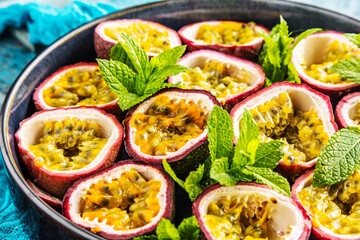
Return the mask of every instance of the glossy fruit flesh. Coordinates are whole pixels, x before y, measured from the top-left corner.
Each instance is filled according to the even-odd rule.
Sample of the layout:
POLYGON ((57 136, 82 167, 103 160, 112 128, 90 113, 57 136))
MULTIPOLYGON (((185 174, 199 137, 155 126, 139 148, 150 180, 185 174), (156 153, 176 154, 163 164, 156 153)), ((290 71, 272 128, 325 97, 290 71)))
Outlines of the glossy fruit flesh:
POLYGON ((106 84, 105 80, 102 78, 100 69, 97 67, 93 70, 88 71, 86 70, 70 69, 56 81, 54 82, 52 86, 48 88, 43 91, 43 97, 46 104, 52 107, 62 107, 80 105, 92 105, 105 104, 114 101, 117 97, 116 93, 112 92, 106 84))
POLYGON ((80 207, 81 211, 80 213, 82 218, 92 221, 97 218, 97 221, 101 222, 106 221, 106 225, 113 226, 115 230, 124 230, 142 227, 151 222, 152 218, 159 214, 160 206, 157 196, 160 190, 161 182, 153 179, 148 181, 134 169, 132 167, 130 170, 122 172, 120 178, 110 180, 112 181, 101 180, 96 183, 93 183, 83 196, 80 207))
POLYGON ((353 114, 352 115, 352 119, 351 119, 355 125, 360 125, 360 102, 358 103, 354 106, 352 110, 353 114))
POLYGON ((275 198, 267 198, 266 196, 253 193, 249 193, 248 195, 225 197, 219 199, 215 202, 211 202, 208 207, 207 214, 204 216, 205 222, 211 230, 211 234, 217 239, 248 239, 246 240, 255 239, 266 239, 269 235, 269 222, 271 222, 271 216, 270 214, 277 202, 275 198))
POLYGON ((35 156, 35 165, 39 167, 45 167, 52 170, 62 171, 66 171, 80 169, 86 166, 93 161, 107 142, 107 138, 101 138, 100 127, 97 123, 90 123, 73 118, 69 118, 62 121, 56 121, 46 122, 38 144, 33 145, 29 145, 29 149, 35 156))
POLYGON ((209 44, 235 45, 239 45, 247 43, 260 36, 255 29, 255 23, 251 22, 247 24, 240 23, 234 22, 228 22, 224 21, 219 24, 214 26, 205 24, 200 26, 196 36, 196 40, 199 40, 209 44))
POLYGON ((315 228, 322 226, 337 234, 347 235, 360 234, 360 172, 356 171, 355 173, 343 182, 330 186, 313 188, 311 185, 306 187, 300 191, 297 195, 302 204, 312 215, 313 220, 312 223, 315 228))
POLYGON ((311 65, 307 65, 306 62, 303 64, 304 72, 312 78, 325 83, 336 84, 351 83, 347 80, 334 73, 330 69, 330 67, 338 62, 338 60, 351 58, 360 56, 360 51, 344 43, 337 41, 333 41, 329 44, 329 48, 326 54, 322 58, 320 62, 312 63, 311 65))
POLYGON ((228 97, 229 95, 238 93, 243 91, 250 85, 249 78, 249 74, 245 69, 241 68, 236 71, 232 70, 232 66, 228 63, 224 63, 214 60, 209 59, 205 63, 203 67, 195 67, 193 71, 189 71, 183 74, 182 75, 183 82, 181 87, 188 89, 202 89, 211 92, 218 100, 228 97))
POLYGON ((147 111, 143 113, 135 113, 131 118, 130 126, 136 129, 135 136, 135 144, 138 145, 143 153, 156 156, 161 156, 165 155, 169 152, 175 152, 185 145, 188 141, 201 135, 206 127, 208 115, 206 110, 201 105, 197 105, 194 101, 185 99, 171 99, 165 95, 158 95, 154 101, 149 107, 147 111))
POLYGON ((141 47, 143 49, 147 52, 156 53, 160 53, 165 50, 170 49, 170 42, 169 35, 167 31, 160 31, 157 29, 151 27, 147 24, 139 23, 134 23, 124 27, 118 27, 114 26, 112 27, 108 27, 104 29, 105 34, 112 39, 118 41, 122 41, 122 33, 125 33, 129 35, 134 38, 134 39, 141 47))
POLYGON ((254 120, 259 126, 263 141, 269 141, 269 138, 284 142, 284 149, 285 155, 283 159, 284 163, 288 165, 300 162, 306 162, 318 157, 322 149, 326 144, 329 138, 328 134, 324 130, 323 122, 319 117, 316 111, 312 110, 305 112, 295 110, 291 98, 287 92, 283 92, 274 97, 269 101, 250 110, 254 120))

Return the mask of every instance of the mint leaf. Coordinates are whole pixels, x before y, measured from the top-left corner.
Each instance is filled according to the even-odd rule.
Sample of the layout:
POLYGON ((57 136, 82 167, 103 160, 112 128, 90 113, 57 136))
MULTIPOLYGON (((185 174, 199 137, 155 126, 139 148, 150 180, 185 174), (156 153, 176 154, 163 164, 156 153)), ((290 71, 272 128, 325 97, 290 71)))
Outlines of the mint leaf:
POLYGON ((257 148, 256 153, 255 161, 253 165, 255 167, 268 168, 273 169, 277 166, 279 161, 283 158, 284 154, 283 149, 283 142, 277 141, 269 141, 271 142, 260 143, 257 148))
POLYGON ((145 236, 141 236, 133 238, 133 240, 158 240, 158 237, 155 235, 143 235, 145 236))
POLYGON ((360 58, 351 58, 347 59, 344 59, 340 60, 330 68, 330 70, 344 78, 353 82, 358 83, 360 84, 360 58))
POLYGON ((207 124, 208 133, 209 149, 212 161, 216 160, 215 159, 227 156, 233 147, 233 142, 232 142, 234 134, 233 129, 232 121, 228 113, 223 109, 215 105, 208 119, 208 126, 207 124))
POLYGON ((140 96, 134 93, 128 93, 128 92, 124 90, 123 93, 124 94, 119 95, 118 104, 123 112, 124 111, 128 109, 141 102, 147 98, 151 96, 151 94, 147 95, 140 96))
POLYGON ((360 48, 360 34, 348 33, 343 34, 353 43, 359 48, 360 48))
POLYGON ((121 62, 128 66, 132 71, 136 72, 136 71, 132 63, 130 58, 128 56, 126 52, 122 46, 121 43, 119 43, 117 44, 111 48, 110 59, 112 60, 121 62))
POLYGON ((172 224, 170 220, 163 218, 163 220, 162 218, 157 226, 156 233, 158 237, 159 240, 180 240, 180 236, 179 233, 174 224, 172 224))
POLYGON ((298 73, 293 64, 290 62, 288 66, 288 70, 287 74, 288 76, 286 80, 285 81, 293 83, 301 84, 301 80, 298 75, 298 73))
POLYGON ((172 169, 168 162, 167 163, 166 159, 163 159, 162 163, 165 171, 169 174, 174 181, 179 184, 179 186, 185 189, 184 181, 183 181, 177 177, 175 173, 172 169))
POLYGON ((360 128, 356 127, 348 127, 344 129, 341 129, 332 136, 318 158, 314 173, 313 180, 313 186, 318 187, 332 185, 342 181, 352 175, 355 170, 360 168, 360 128))
POLYGON ((188 193, 191 201, 194 201, 199 194, 203 191, 206 186, 205 187, 200 184, 204 176, 204 165, 199 165, 196 171, 191 171, 186 179, 185 178, 184 188, 188 193))
POLYGON ((200 230, 199 225, 195 216, 194 216, 187 218, 183 219, 183 220, 178 227, 178 231, 180 235, 181 240, 195 240, 199 239, 200 234, 200 230))
POLYGON ((262 168, 250 166, 247 166, 242 169, 242 173, 243 172, 248 175, 253 176, 254 180, 259 183, 265 184, 277 191, 287 196, 291 196, 289 182, 283 177, 269 168, 262 168))
POLYGON ((229 172, 229 162, 228 158, 224 157, 214 160, 212 164, 210 171, 210 177, 218 182, 222 185, 227 186, 232 186, 236 184, 237 182, 237 178, 230 173, 229 172))
POLYGON ((122 46, 128 57, 131 61, 132 64, 136 70, 138 74, 143 76, 144 80, 145 79, 145 75, 146 68, 149 63, 149 59, 147 55, 147 54, 133 38, 128 35, 124 33, 122 33, 122 38, 124 39, 125 43, 126 44, 122 44, 122 46))
POLYGON ((259 143, 259 128, 255 121, 253 120, 252 116, 248 110, 245 108, 240 122, 239 137, 237 140, 237 144, 235 148, 234 158, 232 163, 231 168, 241 167, 247 165, 250 160, 251 163, 255 156, 255 152, 259 143))
MULTIPOLYGON (((181 58, 185 51, 187 46, 185 45, 181 46, 178 46, 168 50, 161 53, 157 56, 155 57, 159 64, 160 65, 175 65, 180 58, 181 58)), ((155 61, 154 57, 153 59, 152 57, 151 61, 155 61)))

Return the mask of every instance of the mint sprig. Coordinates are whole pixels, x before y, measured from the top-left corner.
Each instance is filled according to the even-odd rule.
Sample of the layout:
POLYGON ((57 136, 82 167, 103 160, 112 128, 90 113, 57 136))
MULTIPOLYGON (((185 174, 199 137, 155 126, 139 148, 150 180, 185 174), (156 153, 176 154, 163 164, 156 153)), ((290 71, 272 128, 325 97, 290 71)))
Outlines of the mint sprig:
POLYGON ((300 79, 294 66, 292 65, 291 60, 292 51, 300 41, 309 35, 321 31, 321 29, 317 28, 309 29, 299 35, 294 42, 294 38, 291 37, 292 33, 289 32, 287 22, 280 15, 280 23, 272 28, 271 32, 268 34, 264 33, 260 33, 263 37, 265 42, 261 51, 258 62, 264 70, 266 77, 266 87, 276 82, 281 82, 285 81, 297 83, 300 83, 300 79))
POLYGON ((169 83, 163 83, 167 80, 168 76, 173 76, 186 71, 190 71, 191 69, 177 64, 177 62, 183 54, 185 52, 186 46, 178 46, 163 52, 150 60, 146 53, 132 37, 123 33, 122 36, 125 42, 116 44, 111 50, 110 60, 100 59, 96 59, 102 72, 102 75, 108 86, 119 96, 118 103, 122 111, 127 110, 151 96, 163 88, 177 86, 177 85, 169 83))
POLYGON ((344 35, 353 43, 359 48, 360 48, 360 34, 350 33, 345 33, 344 35))
POLYGON ((192 171, 184 182, 177 177, 165 159, 163 161, 164 168, 179 185, 187 191, 191 200, 194 201, 199 194, 208 186, 215 183, 219 183, 225 186, 233 186, 239 181, 245 181, 249 182, 253 181, 265 184, 290 197, 290 186, 287 180, 272 170, 278 165, 278 161, 284 156, 283 149, 283 143, 278 141, 272 141, 264 143, 260 143, 259 136, 259 128, 246 108, 240 123, 240 131, 237 145, 234 147, 232 142, 233 136, 233 126, 231 118, 227 112, 216 105, 208 118, 208 136, 210 154, 211 156, 206 160, 204 164, 199 165, 196 171, 192 171))
POLYGON ((314 173, 313 180, 313 186, 316 187, 327 186, 335 184, 339 182, 343 181, 354 173, 354 171, 360 168, 360 128, 351 126, 340 130, 333 135, 330 139, 318 158, 314 173))
POLYGON ((166 219, 161 219, 157 226, 156 235, 149 235, 145 236, 135 237, 134 240, 195 240, 199 239, 200 229, 197 221, 195 216, 183 219, 177 229, 174 224, 172 224, 170 220, 166 219))
POLYGON ((330 68, 330 70, 344 78, 350 81, 360 84, 360 58, 350 58, 348 59, 344 59, 340 60, 330 68))

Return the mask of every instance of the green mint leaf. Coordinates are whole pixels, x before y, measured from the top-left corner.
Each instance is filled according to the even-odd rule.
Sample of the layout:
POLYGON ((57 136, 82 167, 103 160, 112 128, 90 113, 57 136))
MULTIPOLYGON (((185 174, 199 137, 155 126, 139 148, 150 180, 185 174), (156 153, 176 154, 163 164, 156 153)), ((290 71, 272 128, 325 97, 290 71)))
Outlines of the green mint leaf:
POLYGON ((233 147, 233 142, 232 142, 234 134, 233 131, 233 126, 232 121, 229 114, 223 109, 215 105, 208 119, 208 123, 207 127, 208 131, 208 135, 209 149, 212 161, 216 160, 215 159, 227 156, 233 147))
POLYGON ((347 59, 344 59, 340 60, 330 68, 330 70, 344 78, 353 82, 358 83, 360 84, 360 58, 351 58, 347 59))
POLYGON ((151 96, 151 94, 147 95, 140 96, 136 94, 132 93, 128 93, 124 90, 122 94, 119 95, 118 104, 123 112, 124 111, 128 109, 143 101, 147 98, 151 96))
POLYGON ((183 46, 178 46, 168 50, 161 53, 157 56, 152 58, 151 61, 155 61, 155 59, 157 60, 160 65, 175 65, 180 58, 181 58, 185 51, 187 46, 185 45, 181 45, 183 46))
POLYGON ((163 83, 161 86, 161 88, 170 88, 175 87, 180 88, 181 87, 181 83, 179 82, 175 84, 171 83, 163 83))
POLYGON ((254 167, 258 167, 274 169, 278 164, 278 162, 282 159, 284 155, 283 146, 283 142, 277 141, 272 141, 268 142, 260 143, 257 148, 256 153, 255 161, 253 165, 254 167))
POLYGON ((227 157, 220 157, 222 158, 215 159, 212 164, 210 171, 210 177, 218 182, 222 185, 227 186, 232 186, 236 184, 237 182, 237 178, 229 172, 229 161, 227 157))
POLYGON ((178 227, 178 231, 180 235, 181 240, 195 240, 199 239, 200 235, 200 230, 199 225, 195 216, 191 216, 191 217, 183 219, 183 220, 178 227))
POLYGON ((301 84, 301 79, 299 78, 297 70, 296 70, 294 65, 290 62, 288 66, 288 71, 287 73, 288 77, 285 81, 293 83, 301 84))
POLYGON ((169 174, 174 181, 179 184, 179 186, 183 188, 184 190, 185 188, 184 181, 183 181, 177 177, 175 173, 172 169, 170 165, 166 160, 167 159, 163 159, 162 163, 165 171, 169 174))
POLYGON ((345 33, 344 35, 353 43, 359 48, 360 48, 360 34, 350 33, 345 33))
POLYGON ((204 176, 204 165, 199 165, 196 171, 191 171, 186 179, 185 178, 184 188, 187 192, 191 201, 194 201, 199 194, 203 191, 205 187, 200 184, 204 176))
POLYGON ((145 236, 141 236, 133 238, 133 240, 158 240, 158 237, 155 235, 143 235, 145 236))
POLYGON ((237 144, 235 147, 235 151, 233 160, 231 168, 241 167, 247 165, 248 165, 249 161, 252 162, 254 161, 255 155, 256 150, 259 143, 259 128, 255 121, 253 120, 252 116, 249 111, 245 109, 240 122, 239 137, 237 140, 237 144))
POLYGON ((342 181, 352 175, 355 170, 360 168, 360 128, 356 127, 347 127, 336 132, 330 139, 318 158, 314 173, 313 182, 313 187, 318 187, 332 185, 342 181))
POLYGON ((277 191, 287 196, 291 196, 289 182, 283 177, 269 168, 262 168, 250 166, 246 166, 241 170, 247 175, 253 176, 254 180, 259 183, 265 184, 277 191))
POLYGON ((130 58, 128 56, 126 52, 122 46, 121 43, 119 43, 117 44, 111 48, 110 59, 114 61, 118 61, 123 63, 129 67, 132 71, 136 72, 136 71, 132 63, 130 58))
POLYGON ((157 226, 156 233, 158 237, 159 240, 180 240, 180 236, 178 231, 174 224, 172 224, 170 220, 163 218, 163 220, 162 218, 157 226))

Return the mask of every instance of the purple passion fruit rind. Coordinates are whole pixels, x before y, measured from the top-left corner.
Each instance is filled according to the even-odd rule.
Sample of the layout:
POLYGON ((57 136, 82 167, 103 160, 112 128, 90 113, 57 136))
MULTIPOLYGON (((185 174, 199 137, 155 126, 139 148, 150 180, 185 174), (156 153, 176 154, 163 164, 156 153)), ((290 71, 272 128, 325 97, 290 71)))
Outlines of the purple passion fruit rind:
MULTIPOLYGON (((239 195, 246 196, 255 193, 257 198, 250 197, 245 200, 257 202, 262 196, 267 203, 272 202, 274 208, 271 213, 274 218, 270 218, 269 224, 274 223, 274 225, 270 225, 272 234, 276 235, 280 234, 288 240, 306 240, 310 236, 311 224, 310 220, 303 209, 298 207, 292 199, 286 196, 281 194, 265 185, 256 183, 250 183, 240 182, 236 185, 231 187, 227 187, 217 184, 210 187, 200 194, 194 202, 192 207, 193 213, 196 217, 200 226, 202 232, 207 239, 210 240, 216 239, 211 232, 211 230, 206 222, 205 216, 209 214, 210 204, 214 203, 222 198, 228 200, 239 195), (290 228, 292 232, 288 232, 290 228), (276 227, 279 229, 274 229, 276 227)), ((259 211, 267 205, 259 202, 260 206, 253 206, 259 211)), ((248 217, 251 218, 251 210, 248 210, 248 217)), ((250 202, 249 204, 244 203, 243 206, 252 206, 250 202)), ((217 239, 224 239, 225 236, 223 236, 217 239)), ((259 216, 253 215, 256 219, 259 216)))
POLYGON ((360 94, 359 92, 355 92, 347 95, 338 103, 336 107, 335 114, 337 122, 338 123, 340 128, 345 128, 348 126, 359 126, 360 124, 359 119, 360 121, 360 94))
POLYGON ((128 239, 150 233, 155 231, 158 223, 162 218, 172 219, 174 211, 173 193, 174 184, 171 179, 160 166, 142 163, 131 160, 123 160, 104 170, 76 181, 73 186, 69 189, 64 197, 63 204, 63 214, 74 223, 86 229, 91 230, 104 237, 111 239, 128 239), (151 222, 142 227, 125 230, 115 230, 113 227, 106 224, 106 220, 100 223, 96 219, 92 220, 82 218, 79 213, 79 201, 85 192, 85 189, 89 189, 92 183, 96 183, 100 180, 112 180, 120 177, 121 173, 130 169, 134 169, 141 175, 149 180, 154 179, 161 181, 161 187, 159 192, 156 197, 159 198, 160 210, 156 216, 151 219, 151 222))
MULTIPOLYGON (((274 99, 279 97, 281 93, 285 93, 290 100, 292 115, 290 113, 284 114, 285 110, 280 104, 274 112, 267 110, 264 113, 268 112, 274 125, 273 128, 268 129, 267 124, 263 131, 271 130, 275 140, 279 140, 284 139, 283 133, 291 133, 289 130, 293 130, 295 135, 299 131, 298 140, 301 132, 301 137, 311 136, 311 134, 305 134, 304 131, 309 130, 312 134, 312 129, 306 127, 317 127, 317 124, 312 123, 312 119, 317 121, 321 120, 320 125, 323 132, 328 134, 328 138, 332 136, 337 130, 337 126, 335 122, 329 97, 312 89, 304 84, 296 84, 285 82, 281 83, 276 83, 267 88, 263 89, 236 105, 232 110, 230 114, 233 121, 234 129, 234 144, 236 145, 239 134, 239 123, 245 107, 252 113, 252 109, 256 109, 256 111, 265 111, 258 109, 258 106, 262 106, 272 101, 279 101, 274 99), (306 119, 305 124, 297 129, 297 124, 289 129, 288 128, 298 117, 301 124, 302 119, 306 119), (314 113, 314 115, 307 116, 306 113, 314 113), (275 120, 279 120, 279 123, 275 120)), ((317 160, 317 155, 310 158, 297 150, 295 147, 296 141, 292 144, 286 135, 284 145, 289 149, 288 158, 285 150, 284 159, 280 160, 278 168, 281 173, 288 177, 292 177, 302 173, 314 167, 317 160), (306 157, 306 161, 300 161, 296 159, 299 157, 306 157), (288 163, 284 161, 285 157, 289 159, 288 163)), ((269 139, 265 131, 265 141, 269 139)), ((260 127, 260 133, 262 133, 262 127, 260 127)), ((304 152, 307 149, 299 149, 304 152)), ((321 131, 318 136, 322 136, 321 131)), ((302 139, 299 143, 304 142, 302 139)), ((309 148, 310 150, 316 148, 309 148)))
MULTIPOLYGON (((91 63, 81 62, 75 64, 66 66, 59 69, 54 73, 45 79, 35 90, 33 97, 34 102, 37 110, 52 109, 63 107, 77 107, 77 105, 69 106, 61 106, 57 107, 49 105, 44 98, 44 91, 48 89, 57 81, 68 72, 72 70, 85 71, 92 71, 99 67, 97 63, 91 63)), ((103 110, 116 116, 121 115, 122 111, 120 109, 118 105, 118 98, 117 98, 109 102, 95 105, 92 105, 98 107, 103 110)))
MULTIPOLYGON (((227 94, 227 97, 218 98, 219 102, 221 102, 225 109, 230 111, 234 105, 256 92, 262 88, 265 82, 265 74, 260 66, 252 62, 247 60, 241 59, 219 52, 211 50, 197 50, 199 51, 194 51, 183 56, 178 62, 178 64, 186 66, 190 68, 201 67, 199 68, 203 69, 206 62, 210 60, 211 61, 222 63, 227 65, 224 71, 229 72, 228 75, 240 75, 240 71, 244 71, 247 86, 243 91, 239 91, 232 94, 227 94)), ((176 76, 170 76, 168 80, 169 83, 183 83, 182 73, 176 76)), ((196 87, 196 89, 202 89, 201 87, 196 87)), ((209 89, 204 89, 210 91, 209 89)))
POLYGON ((308 66, 305 62, 316 63, 322 62, 321 57, 325 55, 329 49, 331 41, 336 41, 340 42, 357 49, 355 45, 348 40, 341 32, 329 31, 325 32, 317 33, 311 35, 300 41, 298 45, 293 49, 291 60, 297 71, 300 78, 301 78, 302 82, 319 91, 330 96, 333 99, 337 99, 342 96, 348 93, 359 89, 359 84, 353 82, 345 81, 342 83, 334 84, 336 83, 328 83, 317 80, 305 73, 304 69, 304 65, 308 66))
POLYGON ((60 210, 61 208, 62 201, 59 198, 55 197, 41 189, 37 186, 31 181, 30 180, 26 180, 26 181, 30 188, 34 191, 36 195, 49 205, 57 210, 60 210))
MULTIPOLYGON (((261 50, 262 45, 264 41, 262 37, 258 37, 247 43, 239 45, 209 44, 195 39, 199 29, 203 25, 208 25, 215 26, 220 24, 224 22, 237 23, 244 24, 246 27, 247 23, 236 22, 232 21, 204 21, 187 25, 181 28, 178 32, 183 42, 183 43, 187 45, 187 50, 192 51, 204 49, 209 49, 221 52, 237 57, 253 61, 257 61, 256 60, 261 50)), ((269 30, 262 26, 256 24, 255 28, 257 32, 264 32, 268 34, 269 30)))
POLYGON ((62 197, 70 186, 78 179, 85 176, 110 166, 115 161, 122 143, 124 133, 122 125, 116 119, 113 115, 105 113, 104 111, 96 107, 78 107, 74 108, 61 108, 49 110, 43 110, 34 114, 20 123, 20 127, 15 136, 17 142, 20 155, 30 173, 34 180, 41 188, 58 197, 62 197), (32 151, 28 147, 39 143, 39 139, 45 127, 45 122, 52 122, 64 120, 72 118, 82 121, 95 123, 99 125, 101 134, 103 134, 107 141, 98 154, 89 164, 82 168, 74 170, 65 171, 53 170, 44 165, 36 163, 37 158, 32 151))
MULTIPOLYGON (((171 164, 180 161, 185 172, 197 167, 196 162, 200 162, 205 160, 208 154, 198 152, 196 156, 189 157, 188 162, 183 159, 207 142, 207 118, 215 105, 221 106, 214 96, 207 91, 199 90, 187 90, 176 88, 169 88, 160 91, 156 94, 136 106, 127 113, 124 123, 126 133, 125 138, 125 148, 128 154, 134 158, 152 164, 161 164, 164 158, 171 164), (137 124, 142 128, 136 128, 137 124), (155 122, 155 126, 150 122, 155 122), (162 134, 158 138, 157 134, 162 134), (135 143, 139 140, 139 145, 135 143), (173 145, 175 149, 170 149, 173 145), (144 119, 149 121, 145 123, 144 119)), ((207 147, 202 147, 203 151, 208 151, 207 147)))
MULTIPOLYGON (((181 45, 181 40, 177 32, 165 26, 155 22, 147 21, 139 19, 123 19, 117 20, 106 21, 99 24, 95 29, 94 40, 95 50, 98 58, 109 59, 111 48, 119 42, 104 34, 107 27, 126 27, 133 24, 141 24, 146 25, 161 32, 166 32, 169 36, 169 41, 170 41, 168 46, 171 48, 181 45)), ((159 54, 157 53, 146 52, 150 58, 159 54)))

